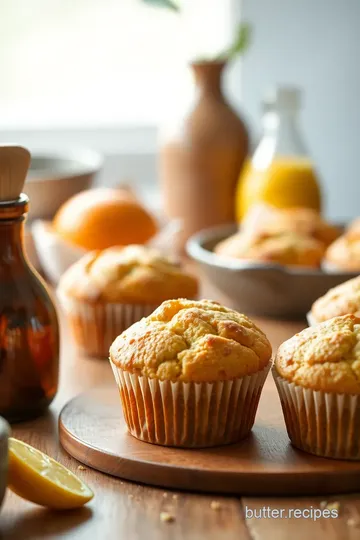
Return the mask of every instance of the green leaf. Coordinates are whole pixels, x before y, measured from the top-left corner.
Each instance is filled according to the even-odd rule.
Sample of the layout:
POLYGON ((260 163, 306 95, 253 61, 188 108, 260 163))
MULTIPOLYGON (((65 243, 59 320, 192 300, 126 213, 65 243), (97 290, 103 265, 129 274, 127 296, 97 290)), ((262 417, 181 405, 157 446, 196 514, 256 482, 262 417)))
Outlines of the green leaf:
POLYGON ((225 51, 219 55, 218 59, 231 60, 238 55, 245 53, 249 46, 251 41, 252 31, 251 26, 247 23, 240 23, 237 29, 234 40, 233 44, 225 51))
POLYGON ((142 0, 143 2, 147 4, 152 5, 155 7, 162 7, 171 9, 175 11, 180 11, 180 9, 178 5, 175 1, 171 0, 142 0))

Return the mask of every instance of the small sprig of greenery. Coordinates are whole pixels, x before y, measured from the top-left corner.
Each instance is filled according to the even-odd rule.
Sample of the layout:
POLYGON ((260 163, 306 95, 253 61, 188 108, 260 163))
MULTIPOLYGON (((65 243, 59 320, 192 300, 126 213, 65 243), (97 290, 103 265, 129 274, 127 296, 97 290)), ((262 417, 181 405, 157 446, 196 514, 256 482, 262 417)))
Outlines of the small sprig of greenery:
POLYGON ((252 34, 252 30, 249 24, 244 22, 239 24, 237 28, 233 43, 231 44, 229 48, 224 51, 217 56, 216 60, 221 61, 229 61, 235 58, 236 56, 244 54, 248 48, 251 42, 252 34))
MULTIPOLYGON (((244 54, 250 45, 252 36, 252 29, 250 24, 243 22, 238 25, 233 42, 229 47, 214 58, 199 58, 195 61, 201 62, 212 61, 230 61, 236 57, 236 56, 244 54)), ((156 7, 163 7, 178 12, 180 11, 180 6, 176 0, 143 0, 143 2, 156 7)))

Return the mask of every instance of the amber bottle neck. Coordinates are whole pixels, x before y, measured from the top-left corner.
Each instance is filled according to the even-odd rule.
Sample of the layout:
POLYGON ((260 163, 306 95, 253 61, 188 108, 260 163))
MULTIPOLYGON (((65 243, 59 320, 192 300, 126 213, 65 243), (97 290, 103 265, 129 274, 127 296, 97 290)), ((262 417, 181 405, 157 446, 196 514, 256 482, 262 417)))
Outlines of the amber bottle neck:
POLYGON ((25 194, 21 194, 17 200, 11 201, 0 201, 0 266, 4 265, 8 266, 17 262, 19 263, 24 261, 25 259, 23 248, 23 233, 25 217, 27 212, 29 199, 25 194))
POLYGON ((6 220, 0 220, 0 264, 5 264, 9 265, 16 262, 24 261, 23 241, 24 217, 6 220))

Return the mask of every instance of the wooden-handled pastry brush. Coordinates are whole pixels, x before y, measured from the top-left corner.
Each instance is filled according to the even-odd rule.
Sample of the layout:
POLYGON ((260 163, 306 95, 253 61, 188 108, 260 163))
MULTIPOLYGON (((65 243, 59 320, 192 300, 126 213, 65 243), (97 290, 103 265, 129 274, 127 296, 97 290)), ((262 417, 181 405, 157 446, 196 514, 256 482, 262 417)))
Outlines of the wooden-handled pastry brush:
POLYGON ((13 145, 0 145, 0 201, 10 201, 18 199, 23 190, 24 185, 31 158, 30 152, 24 147, 13 145))

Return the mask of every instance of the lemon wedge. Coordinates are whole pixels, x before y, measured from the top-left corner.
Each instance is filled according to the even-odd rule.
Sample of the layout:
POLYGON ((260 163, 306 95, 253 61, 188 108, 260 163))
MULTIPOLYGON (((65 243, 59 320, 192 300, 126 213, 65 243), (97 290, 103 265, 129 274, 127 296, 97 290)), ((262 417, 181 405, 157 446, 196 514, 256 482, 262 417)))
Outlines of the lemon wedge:
POLYGON ((27 444, 14 438, 9 438, 9 464, 8 487, 19 496, 34 503, 54 509, 70 509, 80 507, 92 499, 94 495, 90 488, 69 470, 45 454, 27 444))

